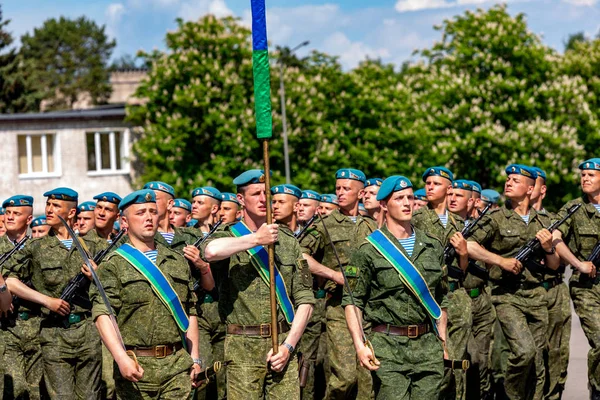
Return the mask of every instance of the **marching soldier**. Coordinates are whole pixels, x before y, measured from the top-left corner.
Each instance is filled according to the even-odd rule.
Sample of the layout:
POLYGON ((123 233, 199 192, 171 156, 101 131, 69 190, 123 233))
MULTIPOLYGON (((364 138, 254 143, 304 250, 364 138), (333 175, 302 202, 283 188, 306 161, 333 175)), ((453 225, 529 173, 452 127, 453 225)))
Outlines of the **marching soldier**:
POLYGON ((366 211, 371 218, 376 221, 379 221, 380 210, 379 203, 376 199, 379 189, 383 181, 381 178, 372 178, 365 181, 364 193, 362 201, 364 205, 366 211))
POLYGON ((169 220, 170 224, 174 227, 186 227, 188 222, 191 220, 191 212, 192 206, 190 202, 184 199, 175 199, 173 205, 173 206, 169 212, 169 220))
POLYGON ((320 203, 321 199, 321 195, 315 191, 311 190, 304 190, 298 203, 296 213, 297 219, 299 224, 303 226, 314 216, 319 208, 320 203))
POLYGON ((113 231, 114 224, 119 220, 119 213, 118 206, 121 200, 121 197, 115 193, 111 192, 103 192, 93 197, 96 202, 94 211, 95 229, 96 234, 101 238, 107 241, 110 241, 113 231))
POLYGON ((6 233, 6 229, 4 225, 4 219, 5 212, 4 208, 0 207, 0 237, 4 236, 6 233))
POLYGON ((224 223, 231 223, 236 221, 241 218, 240 204, 235 194, 226 192, 221 192, 221 202, 218 216, 220 220, 224 223))
POLYGON ((219 219, 218 216, 220 208, 221 199, 221 192, 215 188, 211 187, 200 187, 193 190, 191 194, 192 198, 192 217, 198 221, 199 229, 205 234, 209 232, 213 224, 219 219))
POLYGON ((175 192, 173 187, 164 182, 156 181, 145 183, 143 189, 149 189, 154 191, 156 199, 156 204, 158 211, 158 227, 157 234, 161 235, 168 245, 171 245, 175 236, 175 232, 169 221, 169 212, 173 205, 175 197, 175 192))
POLYGON ((426 190, 423 188, 414 191, 414 195, 415 201, 413 209, 414 212, 423 207, 427 207, 428 203, 427 197, 426 194, 426 190))
POLYGON ((37 218, 33 219, 30 225, 31 233, 32 238, 39 238, 47 235, 50 230, 50 226, 47 225, 45 216, 37 217, 37 218))
POLYGON ((321 199, 318 211, 320 215, 327 216, 335 210, 339 210, 339 205, 337 197, 335 194, 322 194, 321 199))
POLYGON ((89 232, 94 230, 95 226, 95 221, 94 212, 96 204, 94 202, 88 201, 82 203, 78 205, 77 222, 76 221, 78 234, 81 236, 85 236, 89 232))

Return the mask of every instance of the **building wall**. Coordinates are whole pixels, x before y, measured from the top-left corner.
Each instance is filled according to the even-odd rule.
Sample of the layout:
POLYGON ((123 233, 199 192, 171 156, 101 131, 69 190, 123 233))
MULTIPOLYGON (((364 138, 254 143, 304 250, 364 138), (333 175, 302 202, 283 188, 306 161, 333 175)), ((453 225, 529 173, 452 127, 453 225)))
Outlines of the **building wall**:
POLYGON ((86 133, 95 131, 116 129, 121 130, 128 129, 128 125, 119 120, 113 120, 105 121, 50 121, 7 123, 3 122, 0 126, 0 138, 2 138, 2 151, 3 155, 0 159, 0 169, 2 176, 0 183, 0 201, 16 194, 27 194, 34 197, 34 215, 40 215, 44 213, 45 198, 43 196, 44 192, 60 186, 70 187, 79 193, 80 202, 90 200, 95 195, 105 191, 113 191, 122 196, 132 192, 132 172, 116 174, 100 175, 88 173, 86 133), (19 177, 18 152, 17 135, 28 133, 55 133, 59 145, 57 157, 60 161, 60 169, 57 176, 39 178, 19 177))

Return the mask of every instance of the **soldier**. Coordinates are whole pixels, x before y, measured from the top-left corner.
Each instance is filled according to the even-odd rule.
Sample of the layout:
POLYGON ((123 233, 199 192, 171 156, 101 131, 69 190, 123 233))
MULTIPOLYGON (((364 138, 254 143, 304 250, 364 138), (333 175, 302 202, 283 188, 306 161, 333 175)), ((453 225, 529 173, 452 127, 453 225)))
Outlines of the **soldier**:
POLYGON ((481 200, 478 206, 480 211, 487 206, 490 202, 492 205, 490 210, 493 210, 499 208, 500 194, 496 191, 492 189, 483 189, 481 193, 481 200))
POLYGON ((190 202, 184 199, 175 199, 173 205, 173 206, 169 212, 169 220, 170 224, 174 227, 186 227, 188 222, 191 220, 191 214, 192 206, 190 202))
POLYGON ((377 194, 381 185, 383 181, 381 178, 372 178, 366 180, 364 189, 363 202, 365 208, 369 216, 375 221, 379 221, 380 210, 379 205, 379 201, 376 200, 377 194))
POLYGON ((427 197, 426 194, 426 190, 423 188, 415 190, 414 192, 414 196, 415 200, 414 204, 413 211, 416 211, 421 208, 426 207, 427 207, 428 203, 427 197))
POLYGON ((6 233, 6 229, 4 225, 4 219, 5 212, 4 208, 0 207, 0 237, 4 236, 6 233))
POLYGON ((243 206, 243 219, 219 232, 214 239, 209 239, 203 250, 205 260, 214 264, 214 268, 223 268, 228 275, 221 285, 219 310, 227 325, 227 335, 225 341, 225 359, 231 361, 227 368, 227 395, 230 400, 271 398, 300 399, 297 358, 295 348, 311 315, 314 298, 311 288, 312 280, 298 243, 288 230, 279 229, 277 224, 265 225, 267 209, 264 172, 260 170, 249 170, 238 176, 233 183, 237 186, 238 199, 243 206), (281 280, 277 279, 278 305, 278 328, 280 344, 277 354, 273 354, 271 340, 270 290, 268 284, 268 278, 264 278, 266 250, 263 246, 274 244, 276 264, 281 280))
POLYGON ((40 238, 47 235, 50 231, 50 227, 51 226, 47 225, 45 216, 41 216, 43 217, 38 217, 33 220, 30 225, 32 238, 40 238))
POLYGON ((302 195, 302 191, 296 186, 289 184, 282 185, 278 185, 271 188, 272 198, 273 219, 280 224, 280 229, 289 229, 291 234, 294 235, 298 230, 298 225, 295 211, 299 200, 302 195))
POLYGON ((479 215, 479 210, 484 208, 480 206, 481 204, 481 195, 482 189, 481 185, 477 182, 471 180, 470 182, 473 188, 472 194, 473 202, 471 209, 469 211, 469 218, 477 218, 479 215))
POLYGON ((591 347, 588 353, 588 378, 592 400, 600 400, 600 315, 598 311, 600 307, 600 280, 597 273, 597 265, 587 260, 593 249, 600 239, 600 158, 593 158, 580 164, 582 196, 564 205, 558 213, 557 217, 561 218, 565 215, 568 208, 575 204, 583 205, 575 214, 553 233, 555 246, 558 253, 563 260, 574 268, 573 274, 570 281, 570 292, 575 310, 581 320, 581 325, 591 347))
POLYGON ((140 190, 126 196, 119 205, 123 220, 127 224, 129 242, 110 254, 97 271, 112 307, 115 311, 122 336, 121 342, 110 320, 108 310, 95 286, 91 289, 91 299, 93 303, 93 318, 104 342, 116 361, 120 374, 115 377, 117 399, 145 399, 158 398, 185 399, 189 397, 192 385, 197 385, 194 379, 200 372, 200 366, 195 308, 196 297, 193 291, 188 263, 179 253, 155 240, 158 226, 158 213, 155 194, 152 190, 140 190), (132 351, 136 358, 136 362, 125 351, 132 351))
POLYGON ((538 174, 535 187, 533 192, 531 196, 531 206, 539 212, 543 210, 544 211, 543 205, 543 201, 546 196, 547 189, 546 182, 547 177, 545 171, 538 167, 532 167, 538 174))
POLYGON ((95 221, 94 212, 96 204, 90 201, 86 201, 78 205, 77 221, 77 229, 80 236, 85 236, 89 232, 94 230, 95 226, 95 221))
POLYGON ((336 195, 332 194, 323 194, 321 197, 320 203, 318 211, 320 215, 326 216, 330 214, 335 210, 339 210, 339 205, 338 200, 336 195))
POLYGON ((384 181, 377 196, 386 215, 385 225, 367 238, 352 256, 351 263, 358 270, 358 278, 354 293, 355 305, 351 299, 349 293, 345 293, 343 301, 347 321, 361 365, 372 372, 376 399, 438 399, 444 368, 443 360, 444 356, 443 344, 446 337, 446 313, 442 248, 441 243, 435 238, 412 226, 411 221, 414 200, 411 181, 402 176, 392 176, 384 181), (374 351, 364 343, 360 324, 361 316, 372 325, 372 331, 369 335, 374 351), (421 278, 409 285, 407 277, 416 274, 421 278))
POLYGON ((304 190, 298 203, 296 213, 297 219, 299 224, 303 225, 307 223, 315 214, 319 208, 321 200, 321 195, 315 191, 311 190, 304 190))
POLYGON ((102 359, 99 335, 90 318, 91 313, 87 292, 81 294, 82 300, 71 305, 60 298, 63 288, 80 270, 90 277, 90 273, 86 268, 82 268, 83 262, 81 255, 73 247, 73 240, 81 240, 92 255, 107 245, 100 240, 84 237, 77 239, 70 236, 58 217, 65 219, 69 224, 73 224, 76 215, 78 195, 74 190, 67 188, 59 188, 43 193, 46 198, 46 219, 52 230, 47 236, 30 241, 20 251, 10 272, 8 283, 11 292, 21 298, 43 306, 41 328, 39 335, 42 353, 44 380, 51 399, 77 398, 84 399, 100 399, 101 365, 102 359), (31 282, 31 288, 22 282, 31 282))
POLYGON ((469 256, 491 266, 490 277, 493 284, 492 299, 502 331, 507 341, 509 350, 504 388, 509 398, 527 398, 542 399, 545 379, 544 356, 548 318, 543 280, 545 268, 558 269, 560 261, 552 244, 552 234, 546 229, 549 220, 530 207, 530 198, 538 174, 530 167, 513 163, 506 168, 507 177, 504 194, 510 201, 511 209, 505 206, 491 212, 482 220, 468 241, 469 256), (541 247, 525 265, 514 257, 524 244, 534 237, 539 240, 541 247))
MULTIPOLYGON (((13 312, 10 318, 3 318, 2 329, 0 333, 0 340, 4 341, 5 349, 4 356, 2 361, 5 367, 5 373, 8 378, 4 387, 4 398, 27 398, 36 399, 40 398, 39 386, 42 378, 42 364, 39 337, 41 310, 38 304, 28 302, 20 302, 18 309, 13 312)), ((16 195, 4 201, 3 206, 5 210, 5 222, 7 234, 0 239, 0 252, 5 253, 13 249, 16 244, 24 238, 27 233, 27 229, 32 220, 33 200, 32 196, 16 195)))
POLYGON ((158 228, 157 232, 161 235, 168 245, 172 244, 175 234, 174 230, 169 221, 169 212, 173 205, 175 197, 175 192, 173 187, 164 182, 156 181, 145 183, 143 189, 150 189, 154 191, 156 199, 156 203, 158 211, 158 228))
POLYGON ((222 192, 221 195, 221 202, 218 217, 225 223, 231 223, 239 220, 241 217, 240 203, 237 199, 236 195, 232 193, 222 192))
POLYGON ((114 224, 118 222, 119 216, 118 206, 121 200, 121 197, 115 193, 111 192, 103 192, 93 197, 93 199, 97 201, 94 209, 95 231, 97 235, 107 241, 109 241, 113 235, 114 224))
POLYGON ((193 190, 191 194, 192 198, 192 218, 198 220, 199 229, 205 234, 209 232, 212 226, 219 218, 218 216, 220 208, 221 198, 221 192, 215 188, 211 187, 200 187, 193 190))

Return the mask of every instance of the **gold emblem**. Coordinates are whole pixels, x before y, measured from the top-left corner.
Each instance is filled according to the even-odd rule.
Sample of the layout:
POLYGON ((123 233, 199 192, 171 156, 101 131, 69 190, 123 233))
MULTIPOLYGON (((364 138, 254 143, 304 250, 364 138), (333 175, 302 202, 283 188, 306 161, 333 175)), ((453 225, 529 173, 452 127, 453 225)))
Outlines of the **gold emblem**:
POLYGON ((104 201, 108 201, 107 196, 103 196, 102 199, 104 201))
POLYGON ((151 202, 152 200, 152 195, 149 193, 148 192, 145 196, 145 200, 148 202, 151 202))
POLYGON ((407 182, 403 180, 400 181, 400 185, 402 188, 406 188, 407 186, 407 182))
POLYGON ((445 171, 441 170, 440 169, 439 173, 442 177, 449 178, 449 176, 445 171))
POLYGON ((53 193, 51 196, 51 199, 56 199, 56 197, 53 193))
POLYGON ((10 200, 10 202, 9 202, 11 206, 14 205, 15 201, 14 203, 14 200, 10 200))
POLYGON ((262 174, 259 178, 259 182, 261 183, 264 183, 266 178, 265 177, 264 173, 263 176, 262 174))

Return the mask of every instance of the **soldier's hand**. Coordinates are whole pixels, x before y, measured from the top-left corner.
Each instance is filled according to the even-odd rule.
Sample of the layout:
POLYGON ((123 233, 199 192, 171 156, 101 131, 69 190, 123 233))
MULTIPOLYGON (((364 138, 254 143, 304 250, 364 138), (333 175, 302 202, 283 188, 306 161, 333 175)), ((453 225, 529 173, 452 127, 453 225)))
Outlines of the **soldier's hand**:
POLYGON ((551 252, 552 250, 552 239, 553 241, 552 233, 547 229, 542 229, 536 233, 536 238, 539 240, 542 247, 546 252, 551 252))
POLYGON ((119 369, 122 376, 126 379, 133 382, 137 382, 143 377, 144 371, 142 367, 132 359, 127 356, 118 362, 119 369))
POLYGON ((514 258, 505 258, 501 264, 500 263, 500 267, 504 270, 512 273, 516 275, 520 273, 523 267, 521 263, 521 262, 514 258))
POLYGON ((70 312, 70 304, 62 299, 49 297, 46 302, 45 307, 54 312, 62 316, 67 316, 70 312))
POLYGON ((370 347, 366 346, 367 345, 363 345, 357 352, 358 357, 362 366, 367 369, 371 371, 375 371, 379 369, 380 363, 375 357, 370 347))
POLYGON ((338 271, 333 271, 332 274, 332 279, 330 279, 339 285, 344 285, 344 278, 342 272, 338 271))
POLYGON ((197 388, 203 384, 203 380, 197 378, 199 377, 202 372, 202 370, 199 364, 194 363, 190 371, 190 377, 192 385, 193 388, 197 388))
MULTIPOLYGON (((90 280, 92 280, 92 274, 86 264, 83 264, 81 270, 82 273, 90 280)), ((98 267, 94 261, 92 260, 90 260, 90 262, 95 270, 99 269, 98 268, 98 267)))
POLYGON ((200 258, 200 250, 196 247, 191 245, 187 245, 187 246, 183 248, 183 253, 185 258, 192 262, 195 267, 200 270, 207 268, 211 265, 200 258))
POLYGON ((272 244, 276 242, 278 237, 278 224, 272 224, 268 225, 265 223, 259 228, 255 234, 258 245, 268 245, 272 244))
POLYGON ((450 239, 450 243, 454 248, 456 252, 459 256, 468 256, 467 245, 467 243, 463 236, 461 232, 456 232, 450 239))
POLYGON ((271 370, 275 372, 280 372, 284 369, 288 362, 290 357, 290 353, 288 347, 281 345, 279 347, 278 353, 274 355, 272 347, 268 352, 266 360, 268 365, 270 363, 271 370))
POLYGON ((577 269, 582 273, 587 274, 592 278, 596 278, 597 271, 595 266, 592 262, 588 261, 582 261, 579 265, 577 269))

